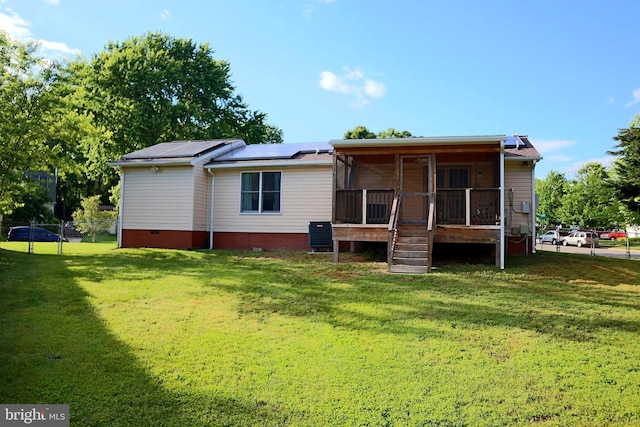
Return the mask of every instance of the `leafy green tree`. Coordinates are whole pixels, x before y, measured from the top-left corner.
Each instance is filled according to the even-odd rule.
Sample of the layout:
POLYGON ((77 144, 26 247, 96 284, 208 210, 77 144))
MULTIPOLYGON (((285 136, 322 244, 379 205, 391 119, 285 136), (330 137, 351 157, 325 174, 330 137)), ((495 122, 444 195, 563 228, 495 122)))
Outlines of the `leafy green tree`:
POLYGON ((562 205, 562 201, 567 191, 567 182, 565 175, 554 171, 550 171, 544 180, 536 180, 535 189, 539 197, 539 202, 537 212, 539 216, 544 215, 544 224, 554 226, 558 225, 562 223, 560 216, 560 209, 562 205))
POLYGON ((55 148, 47 144, 49 138, 56 127, 56 113, 58 100, 54 94, 53 86, 57 75, 56 64, 45 61, 36 55, 37 44, 31 43, 22 43, 12 39, 0 30, 0 65, 2 74, 0 85, 0 215, 10 213, 22 204, 22 193, 29 186, 24 183, 26 170, 50 170, 55 157, 55 148))
POLYGON ((109 211, 100 211, 99 208, 101 196, 98 195, 82 199, 81 204, 82 208, 73 212, 72 216, 76 229, 83 233, 91 235, 92 239, 92 242, 95 242, 98 234, 107 230, 112 226, 115 219, 115 212, 109 211))
POLYGON ((49 224, 57 222, 49 206, 52 202, 49 192, 40 182, 34 179, 24 178, 21 183, 22 189, 17 197, 21 206, 15 208, 9 216, 9 220, 14 223, 25 223, 34 220, 40 223, 45 223, 49 224))
POLYGON ((393 128, 390 128, 385 131, 378 132, 378 134, 371 132, 367 127, 359 125, 353 129, 346 131, 343 137, 345 139, 378 139, 401 138, 409 138, 413 136, 409 131, 399 131, 393 128))
POLYGON ((215 59, 208 44, 197 45, 190 40, 171 37, 167 34, 150 32, 143 36, 130 38, 122 42, 109 42, 102 52, 92 57, 89 63, 79 58, 67 67, 67 73, 75 83, 77 90, 76 104, 79 109, 90 112, 96 125, 111 133, 109 140, 88 143, 83 146, 89 168, 87 172, 93 180, 108 180, 110 185, 103 187, 101 194, 106 194, 108 188, 115 184, 115 172, 106 164, 124 154, 162 142, 178 140, 195 140, 225 138, 242 138, 248 143, 282 143, 282 131, 266 123, 266 114, 250 110, 240 95, 236 94, 230 79, 230 66, 226 61, 215 59))
POLYGON ((614 149, 607 153, 618 156, 613 168, 612 181, 612 186, 618 199, 635 215, 640 215, 640 114, 630 122, 629 128, 619 129, 618 135, 612 139, 618 141, 614 149))
POLYGON ((619 201, 615 198, 609 184, 609 177, 605 168, 600 163, 589 163, 579 170, 576 179, 568 182, 566 192, 559 210, 560 218, 563 224, 590 227, 607 227, 614 223, 623 223, 625 219, 622 214, 622 207, 619 201))
POLYGON ((374 139, 377 137, 376 134, 370 131, 364 126, 359 125, 353 129, 346 131, 343 137, 345 139, 374 139))
POLYGON ((385 131, 382 131, 377 134, 377 137, 381 139, 394 138, 410 138, 414 136, 407 130, 401 131, 399 131, 393 128, 390 128, 385 131))
POLYGON ((77 110, 70 100, 76 93, 64 78, 59 64, 37 56, 38 45, 30 42, 21 43, 10 38, 0 31, 0 64, 2 75, 0 82, 0 163, 0 215, 9 213, 22 204, 24 199, 29 197, 31 187, 25 181, 28 176, 27 171, 37 172, 41 171, 52 172, 56 167, 63 176, 68 170, 79 170, 84 160, 79 149, 80 144, 89 145, 102 138, 102 133, 94 128, 89 117, 82 111, 77 110))

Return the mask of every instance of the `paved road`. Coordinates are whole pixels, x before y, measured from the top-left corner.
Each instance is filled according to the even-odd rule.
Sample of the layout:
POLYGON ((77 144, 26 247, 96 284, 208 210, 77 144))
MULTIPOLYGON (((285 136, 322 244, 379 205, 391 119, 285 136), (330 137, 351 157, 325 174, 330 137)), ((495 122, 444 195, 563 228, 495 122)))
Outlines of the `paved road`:
MULTIPOLYGON (((588 247, 579 248, 575 246, 556 246, 548 243, 543 245, 538 243, 535 250, 555 251, 557 250, 562 253, 572 253, 577 254, 592 255, 592 249, 588 247)), ((594 249, 594 255, 599 256, 604 256, 620 258, 629 258, 629 254, 627 254, 626 248, 621 248, 617 247, 613 248, 609 247, 600 247, 594 249)), ((631 249, 630 254, 630 259, 640 260, 640 251, 636 249, 631 249)))

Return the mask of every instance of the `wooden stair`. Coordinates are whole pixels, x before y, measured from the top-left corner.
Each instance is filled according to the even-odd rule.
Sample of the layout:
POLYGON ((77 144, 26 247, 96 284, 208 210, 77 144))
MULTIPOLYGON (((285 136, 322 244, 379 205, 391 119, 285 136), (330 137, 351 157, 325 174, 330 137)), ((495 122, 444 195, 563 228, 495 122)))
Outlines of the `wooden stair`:
POLYGON ((424 225, 420 226, 401 225, 397 227, 396 234, 390 256, 389 271, 395 273, 409 273, 418 274, 430 272, 430 260, 431 262, 430 249, 432 239, 427 229, 424 225))

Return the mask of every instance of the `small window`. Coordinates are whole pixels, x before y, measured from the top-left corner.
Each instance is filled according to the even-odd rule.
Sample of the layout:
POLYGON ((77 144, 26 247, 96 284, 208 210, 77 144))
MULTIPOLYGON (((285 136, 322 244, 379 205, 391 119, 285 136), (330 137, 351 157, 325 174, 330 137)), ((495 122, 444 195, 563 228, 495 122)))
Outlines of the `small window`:
POLYGON ((281 176, 281 172, 243 172, 241 175, 241 212, 246 213, 280 213, 281 176))

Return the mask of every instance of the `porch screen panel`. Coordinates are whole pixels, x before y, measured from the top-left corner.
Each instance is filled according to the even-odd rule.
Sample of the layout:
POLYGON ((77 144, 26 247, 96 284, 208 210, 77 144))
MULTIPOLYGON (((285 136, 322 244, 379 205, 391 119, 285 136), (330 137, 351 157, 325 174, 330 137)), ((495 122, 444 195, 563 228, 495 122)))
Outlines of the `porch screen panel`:
POLYGON ((400 223, 421 224, 426 222, 428 209, 427 184, 427 180, 428 162, 426 158, 417 158, 409 157, 403 159, 402 168, 402 205, 400 223))
POLYGON ((465 189, 469 187, 469 167, 452 167, 446 167, 438 168, 436 175, 437 199, 436 198, 437 213, 437 222, 441 224, 464 224, 466 221, 466 198, 465 189))

